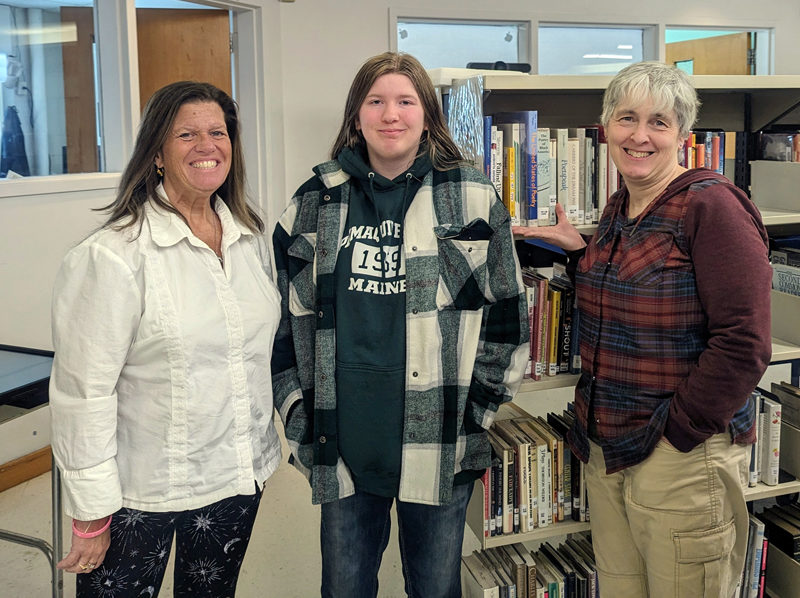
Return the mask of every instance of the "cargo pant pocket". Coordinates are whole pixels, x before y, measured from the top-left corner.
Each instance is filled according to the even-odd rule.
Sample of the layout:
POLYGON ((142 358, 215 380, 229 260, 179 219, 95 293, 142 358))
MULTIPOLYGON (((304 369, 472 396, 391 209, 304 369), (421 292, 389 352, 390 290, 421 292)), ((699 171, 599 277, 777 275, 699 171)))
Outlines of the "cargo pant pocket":
POLYGON ((676 558, 676 598, 719 598, 725 590, 731 586, 731 560, 736 537, 735 522, 732 520, 724 524, 710 529, 685 532, 672 532, 676 558))

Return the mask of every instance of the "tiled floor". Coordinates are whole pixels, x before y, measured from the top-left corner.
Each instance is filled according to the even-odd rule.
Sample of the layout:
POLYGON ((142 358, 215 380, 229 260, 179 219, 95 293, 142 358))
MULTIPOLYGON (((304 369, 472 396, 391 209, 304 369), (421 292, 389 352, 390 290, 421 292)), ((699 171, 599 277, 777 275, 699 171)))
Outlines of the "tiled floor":
MULTIPOLYGON (((319 595, 320 558, 319 553, 319 508, 311 505, 309 486, 303 476, 286 463, 284 458, 284 463, 268 482, 238 585, 236 598, 310 598, 319 595)), ((50 540, 50 474, 46 473, 0 494, 0 529, 50 540)), ((48 560, 41 551, 0 540, 0 598, 47 598, 52 595, 48 560)), ((379 574, 380 598, 400 598, 405 596, 396 537, 393 533, 379 574)), ((64 597, 74 597, 74 574, 64 574, 64 597)), ((162 598, 171 596, 171 582, 168 574, 160 594, 162 598)), ((64 517, 64 544, 69 542, 69 519, 64 517)))

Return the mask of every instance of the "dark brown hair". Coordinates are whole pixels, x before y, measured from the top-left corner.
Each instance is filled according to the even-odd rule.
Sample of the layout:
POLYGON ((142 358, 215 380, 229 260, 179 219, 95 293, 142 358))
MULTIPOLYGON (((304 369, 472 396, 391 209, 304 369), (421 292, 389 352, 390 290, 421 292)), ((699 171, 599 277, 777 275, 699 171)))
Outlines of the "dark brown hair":
POLYGON ((177 113, 185 103, 216 103, 222 109, 232 150, 230 172, 216 193, 226 204, 236 219, 254 232, 263 232, 264 226, 263 221, 246 201, 244 163, 237 107, 236 103, 228 94, 211 84, 191 81, 179 81, 165 86, 155 92, 148 101, 145 107, 132 155, 122 175, 114 202, 103 208, 110 215, 105 225, 115 225, 121 229, 141 222, 144 206, 149 199, 164 209, 183 217, 175 208, 155 193, 160 180, 155 168, 155 157, 161 150, 174 123, 177 113))

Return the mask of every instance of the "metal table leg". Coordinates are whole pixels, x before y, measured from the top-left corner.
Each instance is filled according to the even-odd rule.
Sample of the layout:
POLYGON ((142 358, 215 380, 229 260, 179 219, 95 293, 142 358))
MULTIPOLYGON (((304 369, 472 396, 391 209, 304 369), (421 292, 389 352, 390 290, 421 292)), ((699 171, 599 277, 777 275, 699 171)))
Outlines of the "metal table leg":
POLYGON ((0 529, 0 539, 36 548, 42 551, 49 560, 51 566, 52 598, 63 598, 63 572, 55 567, 62 555, 62 519, 60 481, 60 475, 54 460, 51 471, 52 536, 53 545, 42 539, 0 529))

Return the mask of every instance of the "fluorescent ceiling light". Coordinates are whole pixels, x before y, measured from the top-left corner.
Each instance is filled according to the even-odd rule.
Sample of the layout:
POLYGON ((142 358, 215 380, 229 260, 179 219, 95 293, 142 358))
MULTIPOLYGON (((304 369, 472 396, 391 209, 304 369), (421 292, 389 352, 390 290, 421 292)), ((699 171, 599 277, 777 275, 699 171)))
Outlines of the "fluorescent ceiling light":
POLYGON ((41 27, 33 28, 27 28, 5 29, 0 30, 0 34, 5 35, 16 35, 17 43, 21 45, 36 45, 54 43, 63 44, 77 41, 77 25, 73 22, 67 22, 56 25, 45 25, 41 27))
POLYGON ((634 47, 630 44, 621 44, 617 46, 617 49, 622 50, 632 50, 633 48, 634 47))
POLYGON ((606 59, 629 60, 633 60, 633 55, 609 54, 584 54, 582 58, 587 59, 606 59))

